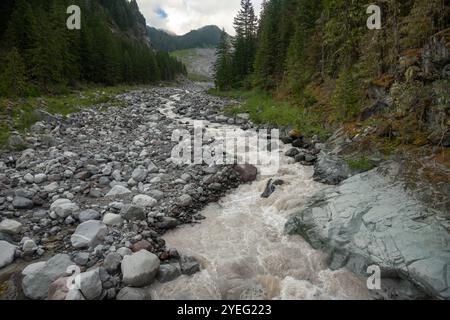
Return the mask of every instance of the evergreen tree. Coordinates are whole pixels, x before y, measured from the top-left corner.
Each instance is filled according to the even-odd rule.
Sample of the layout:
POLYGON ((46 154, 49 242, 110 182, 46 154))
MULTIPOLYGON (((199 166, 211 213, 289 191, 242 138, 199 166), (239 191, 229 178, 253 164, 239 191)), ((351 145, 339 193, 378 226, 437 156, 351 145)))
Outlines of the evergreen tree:
POLYGON ((25 65, 20 55, 18 50, 14 47, 7 55, 4 63, 4 67, 0 75, 0 95, 7 96, 11 96, 15 97, 24 95, 26 91, 27 86, 26 85, 25 65))
POLYGON ((214 67, 214 75, 215 85, 217 89, 222 90, 227 90, 231 88, 232 80, 231 50, 227 33, 223 29, 221 36, 220 42, 216 50, 216 61, 214 67))
POLYGON ((233 78, 237 85, 242 85, 246 79, 253 71, 253 63, 256 50, 257 28, 257 20, 251 0, 241 0, 241 8, 234 21, 234 26, 236 33, 233 43, 234 50, 233 57, 233 78))

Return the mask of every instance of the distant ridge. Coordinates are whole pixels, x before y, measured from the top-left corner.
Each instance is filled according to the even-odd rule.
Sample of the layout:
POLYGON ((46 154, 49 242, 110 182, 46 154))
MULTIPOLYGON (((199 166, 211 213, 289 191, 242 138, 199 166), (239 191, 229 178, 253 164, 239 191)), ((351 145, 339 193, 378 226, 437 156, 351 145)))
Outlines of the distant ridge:
POLYGON ((209 25, 189 32, 184 35, 180 36, 170 34, 166 31, 152 27, 147 26, 148 35, 152 47, 158 50, 169 51, 169 52, 179 50, 195 48, 207 48, 216 47, 220 41, 221 29, 214 25, 209 25))

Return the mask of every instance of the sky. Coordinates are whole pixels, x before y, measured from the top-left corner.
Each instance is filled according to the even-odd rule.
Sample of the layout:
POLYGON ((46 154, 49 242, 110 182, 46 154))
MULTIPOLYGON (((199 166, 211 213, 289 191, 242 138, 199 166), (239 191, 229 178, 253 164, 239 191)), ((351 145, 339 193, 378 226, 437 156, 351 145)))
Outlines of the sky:
MULTIPOLYGON (((169 31, 176 34, 181 35, 186 33, 194 29, 197 29, 206 25, 216 25, 226 30, 229 34, 234 35, 233 22, 234 18, 240 7, 240 0, 137 0, 140 10, 146 18, 148 25, 169 31)), ((259 16, 262 0, 253 0, 255 11, 259 16)))

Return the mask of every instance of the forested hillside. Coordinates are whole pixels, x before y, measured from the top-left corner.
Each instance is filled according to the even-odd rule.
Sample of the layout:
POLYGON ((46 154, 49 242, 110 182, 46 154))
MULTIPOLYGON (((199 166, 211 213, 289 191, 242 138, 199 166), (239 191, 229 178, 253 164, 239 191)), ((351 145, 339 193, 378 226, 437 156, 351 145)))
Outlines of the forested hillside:
POLYGON ((166 51, 172 51, 196 48, 208 48, 217 46, 219 42, 221 34, 221 30, 216 26, 206 26, 199 29, 190 31, 190 32, 182 36, 172 35, 164 31, 152 27, 148 27, 148 34, 152 47, 159 50, 166 51))
POLYGON ((329 135, 343 123, 378 129, 380 138, 388 137, 389 144, 412 144, 421 145, 429 143, 436 145, 449 144, 449 62, 450 26, 449 5, 440 0, 391 0, 377 2, 381 9, 381 30, 369 30, 366 23, 370 15, 366 11, 372 1, 323 0, 319 1, 299 0, 270 0, 264 2, 262 14, 258 23, 250 0, 242 0, 242 7, 235 20, 236 36, 233 50, 224 40, 218 48, 218 62, 216 66, 216 85, 219 90, 238 89, 254 89, 268 93, 277 101, 288 101, 292 108, 281 107, 276 113, 267 105, 267 111, 253 114, 258 120, 292 125, 316 134, 329 135))
POLYGON ((184 66, 166 53, 156 52, 150 48, 146 37, 145 20, 139 11, 136 1, 118 0, 96 0, 92 1, 74 0, 5 0, 0 3, 0 95, 13 96, 35 95, 40 93, 59 92, 64 88, 82 83, 92 83, 108 85, 123 83, 148 83, 160 80, 173 80, 176 74, 185 72, 184 66), (69 16, 66 12, 69 5, 78 5, 81 9, 81 30, 67 30, 66 21, 69 16))

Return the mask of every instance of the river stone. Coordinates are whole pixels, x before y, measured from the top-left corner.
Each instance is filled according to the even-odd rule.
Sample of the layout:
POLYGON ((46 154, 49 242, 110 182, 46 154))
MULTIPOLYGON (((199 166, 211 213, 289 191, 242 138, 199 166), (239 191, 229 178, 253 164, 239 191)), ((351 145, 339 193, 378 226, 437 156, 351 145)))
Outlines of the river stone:
POLYGON ((157 200, 147 195, 136 195, 133 199, 132 203, 135 205, 140 206, 146 208, 150 208, 156 205, 157 201, 157 200))
POLYGON ((54 201, 50 207, 50 210, 56 214, 57 216, 62 218, 66 218, 71 215, 73 216, 77 214, 80 208, 74 203, 68 199, 59 199, 55 201, 54 201))
POLYGON ((183 207, 187 207, 192 204, 193 200, 191 196, 187 194, 183 195, 178 198, 178 204, 183 207))
POLYGON ((131 191, 125 187, 120 185, 115 185, 106 195, 106 197, 114 197, 123 195, 132 193, 131 192, 131 191))
POLYGON ((163 264, 162 266, 161 264, 157 275, 157 280, 161 283, 169 282, 181 276, 181 272, 180 267, 178 264, 163 264))
POLYGON ((449 249, 450 236, 445 226, 438 221, 440 213, 425 206, 406 192, 404 184, 398 177, 399 165, 390 161, 377 169, 351 177, 338 186, 330 187, 317 193, 296 214, 292 215, 286 226, 286 232, 290 234, 300 234, 316 249, 330 253, 332 268, 346 267, 357 273, 367 276, 367 266, 378 265, 384 274, 396 276, 409 281, 432 297, 440 299, 450 299, 450 291, 448 278, 450 261, 450 253, 449 249))
POLYGON ((99 268, 94 269, 80 274, 80 287, 79 289, 83 295, 87 300, 96 300, 100 298, 103 290, 102 286, 102 282, 100 276, 99 268))
POLYGON ((79 221, 84 222, 91 220, 97 220, 100 218, 100 214, 96 211, 92 209, 88 209, 88 210, 81 211, 78 215, 78 217, 79 221))
POLYGON ((92 220, 83 223, 78 226, 75 232, 71 237, 71 242, 73 247, 78 249, 83 248, 93 248, 99 244, 101 244, 107 234, 108 230, 107 226, 102 222, 96 220, 92 220))
POLYGON ((25 276, 22 282, 22 288, 26 297, 33 300, 42 300, 47 298, 51 284, 57 279, 66 274, 68 267, 73 265, 73 263, 68 255, 62 254, 57 254, 46 262, 36 264, 36 266, 31 266, 24 272, 25 276))
POLYGON ((151 284, 153 281, 159 269, 160 262, 159 258, 155 255, 145 250, 142 250, 132 255, 128 255, 124 257, 121 266, 123 277, 123 283, 130 286, 135 287, 143 287, 151 284))
POLYGON ((146 215, 143 208, 139 206, 133 205, 126 205, 122 208, 121 212, 121 216, 125 219, 131 221, 140 220, 144 220, 146 219, 146 215))
POLYGON ((336 185, 348 178, 351 174, 347 164, 340 158, 329 153, 323 152, 322 150, 318 156, 317 161, 314 168, 314 180, 322 183, 332 185, 336 185))
POLYGON ((106 256, 104 261, 103 266, 107 272, 111 274, 115 274, 119 267, 123 259, 122 255, 116 252, 111 252, 106 256))
POLYGON ((16 247, 13 245, 5 241, 0 241, 0 269, 10 264, 14 261, 16 247))
POLYGON ((7 233, 5 234, 15 235, 21 232, 22 228, 22 224, 20 222, 13 220, 8 219, 4 219, 4 220, 0 222, 0 232, 7 233))
POLYGON ((123 222, 123 220, 121 216, 117 214, 110 213, 106 213, 103 218, 103 223, 104 223, 108 226, 120 226, 123 222))
POLYGON ((133 171, 132 176, 131 178, 135 181, 137 182, 141 182, 145 180, 148 174, 148 172, 146 169, 142 168, 138 168, 133 171))
POLYGON ((33 206, 33 201, 27 198, 18 196, 13 199, 13 207, 16 209, 32 209, 34 205, 33 206))
POLYGON ((233 168, 239 175, 241 181, 245 183, 254 181, 256 180, 258 171, 256 167, 252 165, 246 164, 242 165, 237 165, 233 168))

